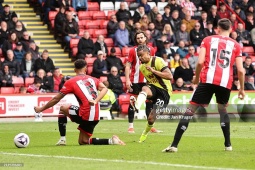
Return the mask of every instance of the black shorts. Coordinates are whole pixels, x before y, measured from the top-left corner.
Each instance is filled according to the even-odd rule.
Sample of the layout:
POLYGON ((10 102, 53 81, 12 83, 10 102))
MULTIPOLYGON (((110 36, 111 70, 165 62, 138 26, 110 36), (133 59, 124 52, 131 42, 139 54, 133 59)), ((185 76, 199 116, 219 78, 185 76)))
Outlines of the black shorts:
POLYGON ((147 98, 152 101, 152 103, 160 106, 167 105, 168 105, 170 98, 169 93, 168 95, 168 91, 165 90, 154 85, 150 84, 146 86, 148 86, 151 90, 152 92, 152 96, 153 97, 147 98))
POLYGON ((76 123, 80 125, 78 127, 77 129, 84 133, 85 133, 89 136, 92 136, 95 126, 97 125, 99 121, 91 121, 83 120, 81 116, 79 116, 79 107, 74 105, 71 105, 69 108, 69 117, 71 120, 71 121, 76 123))
POLYGON ((132 87, 133 91, 128 93, 132 94, 137 95, 142 91, 142 87, 147 85, 145 84, 147 83, 132 83, 131 89, 132 87))
POLYGON ((210 102, 213 95, 214 93, 215 95, 217 104, 227 104, 229 100, 231 90, 227 89, 227 88, 212 84, 204 83, 200 83, 197 88, 194 92, 191 99, 191 103, 208 105, 210 102))

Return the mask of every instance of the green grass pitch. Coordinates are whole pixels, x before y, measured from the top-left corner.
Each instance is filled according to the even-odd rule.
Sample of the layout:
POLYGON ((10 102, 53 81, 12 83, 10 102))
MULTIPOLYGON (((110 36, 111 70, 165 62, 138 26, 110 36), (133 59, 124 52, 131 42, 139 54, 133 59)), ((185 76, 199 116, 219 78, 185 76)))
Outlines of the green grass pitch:
POLYGON ((93 137, 108 138, 115 134, 119 136, 126 144, 126 146, 118 146, 114 145, 100 146, 91 145, 83 146, 78 146, 78 134, 77 125, 69 121, 67 125, 67 146, 54 146, 59 137, 57 122, 42 122, 0 123, 0 163, 24 163, 23 167, 15 167, 6 168, 0 166, 0 169, 37 169, 41 170, 45 169, 49 170, 64 169, 79 169, 128 170, 139 169, 143 170, 186 169, 255 169, 255 122, 244 123, 231 122, 231 135, 233 148, 233 152, 225 152, 224 149, 222 132, 218 122, 191 122, 180 144, 177 153, 162 153, 161 150, 168 146, 172 140, 178 122, 156 122, 156 127, 164 132, 157 134, 149 134, 147 140, 141 144, 137 142, 146 124, 146 120, 135 120, 135 134, 127 134, 127 127, 128 125, 127 120, 115 120, 111 121, 103 120, 98 125, 95 130, 93 137), (30 145, 26 148, 16 148, 13 142, 13 137, 20 132, 28 133, 30 140, 30 145))

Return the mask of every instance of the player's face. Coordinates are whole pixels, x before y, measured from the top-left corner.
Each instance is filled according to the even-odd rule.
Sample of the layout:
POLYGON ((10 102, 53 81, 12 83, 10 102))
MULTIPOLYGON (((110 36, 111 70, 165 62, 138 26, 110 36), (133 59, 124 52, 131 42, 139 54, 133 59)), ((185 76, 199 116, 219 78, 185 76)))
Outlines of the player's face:
POLYGON ((140 45, 145 44, 146 40, 146 38, 142 32, 141 34, 137 34, 136 39, 138 44, 140 45))
POLYGON ((145 52, 142 50, 138 52, 137 53, 138 57, 142 64, 143 63, 148 63, 150 60, 150 56, 149 52, 145 52))

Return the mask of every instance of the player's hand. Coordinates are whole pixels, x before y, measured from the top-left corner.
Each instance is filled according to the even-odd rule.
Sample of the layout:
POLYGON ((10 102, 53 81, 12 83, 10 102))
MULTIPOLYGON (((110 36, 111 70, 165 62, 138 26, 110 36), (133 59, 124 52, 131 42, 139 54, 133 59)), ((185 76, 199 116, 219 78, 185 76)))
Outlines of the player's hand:
POLYGON ((195 77, 192 81, 193 84, 196 85, 199 83, 199 77, 195 77))
POLYGON ((129 90, 133 89, 131 88, 132 84, 130 80, 126 80, 126 86, 128 90, 129 90))
POLYGON ((151 67, 150 66, 146 66, 146 68, 147 70, 152 72, 153 74, 155 70, 151 67))
POLYGON ((98 103, 94 100, 89 100, 90 107, 91 106, 93 106, 97 104, 98 103))
POLYGON ((35 106, 34 109, 36 113, 38 113, 42 112, 42 108, 37 106, 35 106))
POLYGON ((242 100, 244 99, 245 95, 245 94, 244 90, 239 90, 238 94, 238 98, 242 100))

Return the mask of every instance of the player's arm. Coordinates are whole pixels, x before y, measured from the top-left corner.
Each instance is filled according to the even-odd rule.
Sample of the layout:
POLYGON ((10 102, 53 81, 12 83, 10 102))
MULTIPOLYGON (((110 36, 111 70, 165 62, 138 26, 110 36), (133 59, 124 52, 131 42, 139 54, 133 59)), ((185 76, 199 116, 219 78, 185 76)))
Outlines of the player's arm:
POLYGON ((59 102, 65 95, 61 94, 63 93, 59 93, 54 97, 45 105, 41 107, 34 107, 35 112, 38 113, 43 111, 53 106, 59 102))
POLYGON ((205 60, 206 49, 203 47, 200 49, 198 61, 196 66, 195 75, 195 81, 194 79, 193 84, 197 84, 199 83, 199 79, 200 73, 203 67, 205 60))
POLYGON ((240 99, 243 99, 245 94, 244 91, 244 81, 245 71, 243 67, 243 62, 242 57, 236 57, 236 61, 235 59, 237 70, 238 78, 240 83, 239 96, 240 99))
POLYGON ((130 89, 131 84, 130 79, 130 75, 131 63, 129 62, 127 62, 125 66, 125 71, 126 85, 127 89, 130 89))
POLYGON ((94 100, 94 104, 96 104, 103 98, 106 93, 107 93, 108 89, 101 81, 98 86, 98 89, 100 92, 96 99, 94 100))
POLYGON ((151 71, 152 73, 164 79, 168 80, 172 80, 173 78, 173 76, 170 70, 166 65, 165 67, 163 67, 160 71, 153 69, 151 71))

